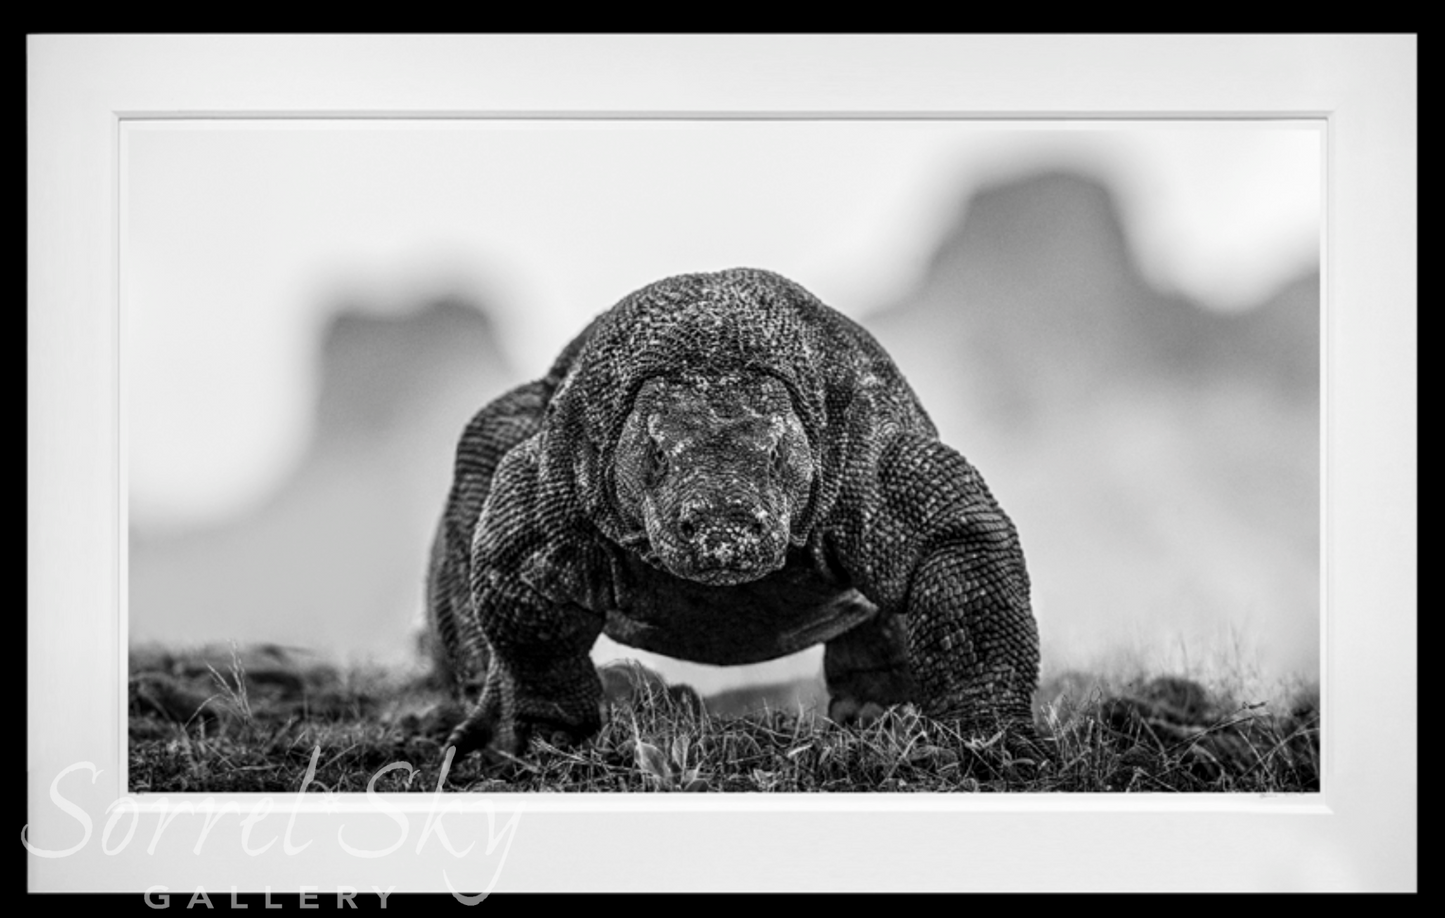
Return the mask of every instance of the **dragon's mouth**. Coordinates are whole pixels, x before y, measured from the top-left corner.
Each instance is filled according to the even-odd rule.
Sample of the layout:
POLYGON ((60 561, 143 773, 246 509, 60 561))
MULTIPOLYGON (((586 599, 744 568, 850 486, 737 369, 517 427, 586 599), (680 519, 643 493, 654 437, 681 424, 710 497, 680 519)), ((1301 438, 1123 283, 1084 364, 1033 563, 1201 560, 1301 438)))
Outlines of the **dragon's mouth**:
POLYGON ((741 563, 725 564, 701 562, 686 550, 669 550, 664 541, 644 538, 638 540, 632 547, 638 557, 650 566, 682 579, 713 586, 733 586, 758 580, 781 568, 785 558, 763 560, 759 558, 759 563, 741 563), (658 547, 660 541, 664 544, 662 548, 658 547))
POLYGON ((704 584, 718 586, 731 586, 758 580, 781 568, 785 561, 785 551, 774 550, 787 544, 784 539, 779 546, 778 539, 771 539, 746 542, 726 542, 722 544, 702 544, 671 539, 653 543, 661 546, 653 554, 662 567, 677 577, 704 584))
POLYGON ((784 567, 789 541, 787 527, 778 523, 786 518, 787 502, 724 503, 716 500, 704 512, 685 507, 679 511, 672 505, 661 506, 650 496, 642 502, 641 529, 628 546, 649 565, 685 580, 712 586, 733 586, 758 580, 784 567))
POLYGON ((776 569, 768 567, 754 569, 711 568, 686 570, 681 571, 669 566, 670 572, 682 578, 713 586, 732 586, 759 580, 776 569))

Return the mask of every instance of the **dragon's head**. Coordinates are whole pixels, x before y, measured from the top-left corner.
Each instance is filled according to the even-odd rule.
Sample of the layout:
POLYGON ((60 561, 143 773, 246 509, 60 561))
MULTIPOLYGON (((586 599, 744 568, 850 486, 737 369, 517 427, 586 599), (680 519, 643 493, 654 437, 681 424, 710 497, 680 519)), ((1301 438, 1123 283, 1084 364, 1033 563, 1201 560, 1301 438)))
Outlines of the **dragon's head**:
POLYGON ((712 585, 731 585, 755 580, 783 567, 790 542, 795 544, 816 471, 804 426, 794 409, 788 388, 776 378, 763 373, 733 372, 650 377, 638 390, 616 446, 616 507, 638 538, 645 534, 644 558, 679 577, 712 585))

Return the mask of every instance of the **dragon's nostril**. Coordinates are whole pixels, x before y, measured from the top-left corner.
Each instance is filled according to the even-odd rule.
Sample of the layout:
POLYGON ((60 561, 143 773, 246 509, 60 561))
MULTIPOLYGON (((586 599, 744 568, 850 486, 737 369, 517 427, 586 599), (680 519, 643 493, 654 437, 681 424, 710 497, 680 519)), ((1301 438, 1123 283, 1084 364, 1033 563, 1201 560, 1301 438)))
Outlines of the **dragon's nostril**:
POLYGON ((696 525, 689 520, 682 520, 679 524, 679 532, 684 539, 690 540, 694 538, 696 534, 696 525))

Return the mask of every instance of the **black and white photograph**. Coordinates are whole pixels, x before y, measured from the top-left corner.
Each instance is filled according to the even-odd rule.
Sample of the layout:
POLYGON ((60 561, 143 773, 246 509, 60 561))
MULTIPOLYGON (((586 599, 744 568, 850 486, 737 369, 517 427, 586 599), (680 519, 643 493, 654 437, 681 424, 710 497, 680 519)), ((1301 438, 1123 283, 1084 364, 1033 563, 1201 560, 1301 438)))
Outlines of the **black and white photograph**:
MULTIPOLYGON (((1413 88, 1414 38, 1318 40, 753 36, 31 38, 32 135, 76 155, 32 163, 29 688, 31 889, 126 889, 154 896, 318 893, 382 906, 391 890, 449 892, 468 905, 495 889, 696 888, 705 861, 719 889, 1042 889, 1187 887, 1192 867, 1029 879, 1024 869, 939 875, 906 851, 983 850, 982 826, 998 826, 992 860, 1029 849, 1033 821, 1073 812, 1151 863, 1193 819, 1270 820, 1260 837, 1317 838, 1217 874, 1205 888, 1413 888, 1413 862, 1343 853, 1357 764, 1414 756, 1414 701, 1383 690, 1414 679, 1414 313, 1343 282, 1413 246, 1414 150, 1406 158, 1410 208, 1367 240, 1346 216, 1359 209, 1365 131, 1312 101, 1311 66, 1405 49, 1413 88), (1309 61, 1251 95, 1241 74, 1206 105, 1193 80, 1216 48, 1267 74, 1309 61), (1076 93, 1008 81, 1025 66, 1009 48, 1099 74, 1076 93), (83 52, 119 76, 105 105, 65 95, 61 65, 83 52), (625 835, 676 839, 651 866, 586 855, 621 825, 625 835), (855 874, 837 859, 865 823, 912 839, 855 874), (87 236, 47 220, 77 208, 53 191, 86 160, 87 236), (83 348, 66 347, 61 290, 89 310, 83 348), (1363 710, 1380 710, 1391 752, 1356 738, 1363 710), (800 874, 766 852, 820 837, 800 874), (899 67, 878 92, 861 80, 858 58, 899 67), (1180 70, 1177 103, 1147 81, 1114 77, 1180 70), (65 277, 63 246, 86 251, 86 272, 65 277), (256 60, 277 61, 275 75, 233 77, 256 60), (734 58, 761 69, 723 89, 734 58), (385 82, 416 62, 416 85, 385 82), (548 857, 592 864, 556 874, 548 857), (1140 813, 1133 834, 1107 814, 1140 813), (1353 246, 1390 253, 1372 265, 1353 246)), ((1373 109, 1381 136, 1414 119, 1414 95, 1373 109)), ((1414 799, 1414 768, 1370 791, 1414 799)), ((1415 296, 1413 256, 1385 282, 1415 296)), ((1414 819, 1369 824, 1414 841, 1414 819)))
POLYGON ((437 766, 454 746, 448 786, 458 790, 814 792, 1311 792, 1319 790, 1319 270, 1323 135, 1319 122, 675 120, 124 125, 121 304, 126 336, 131 790, 278 791, 297 786, 319 744, 326 784, 357 792, 389 756, 437 766))

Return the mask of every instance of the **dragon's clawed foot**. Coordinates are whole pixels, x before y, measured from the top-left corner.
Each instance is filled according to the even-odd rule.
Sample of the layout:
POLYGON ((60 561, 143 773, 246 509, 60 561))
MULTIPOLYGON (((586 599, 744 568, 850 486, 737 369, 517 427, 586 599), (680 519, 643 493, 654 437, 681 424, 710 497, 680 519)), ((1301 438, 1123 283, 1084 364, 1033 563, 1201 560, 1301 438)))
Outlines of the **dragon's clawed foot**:
POLYGON ((848 726, 866 726, 876 721, 886 710, 884 706, 872 701, 863 701, 850 697, 836 697, 831 700, 828 707, 828 718, 838 724, 848 726))

